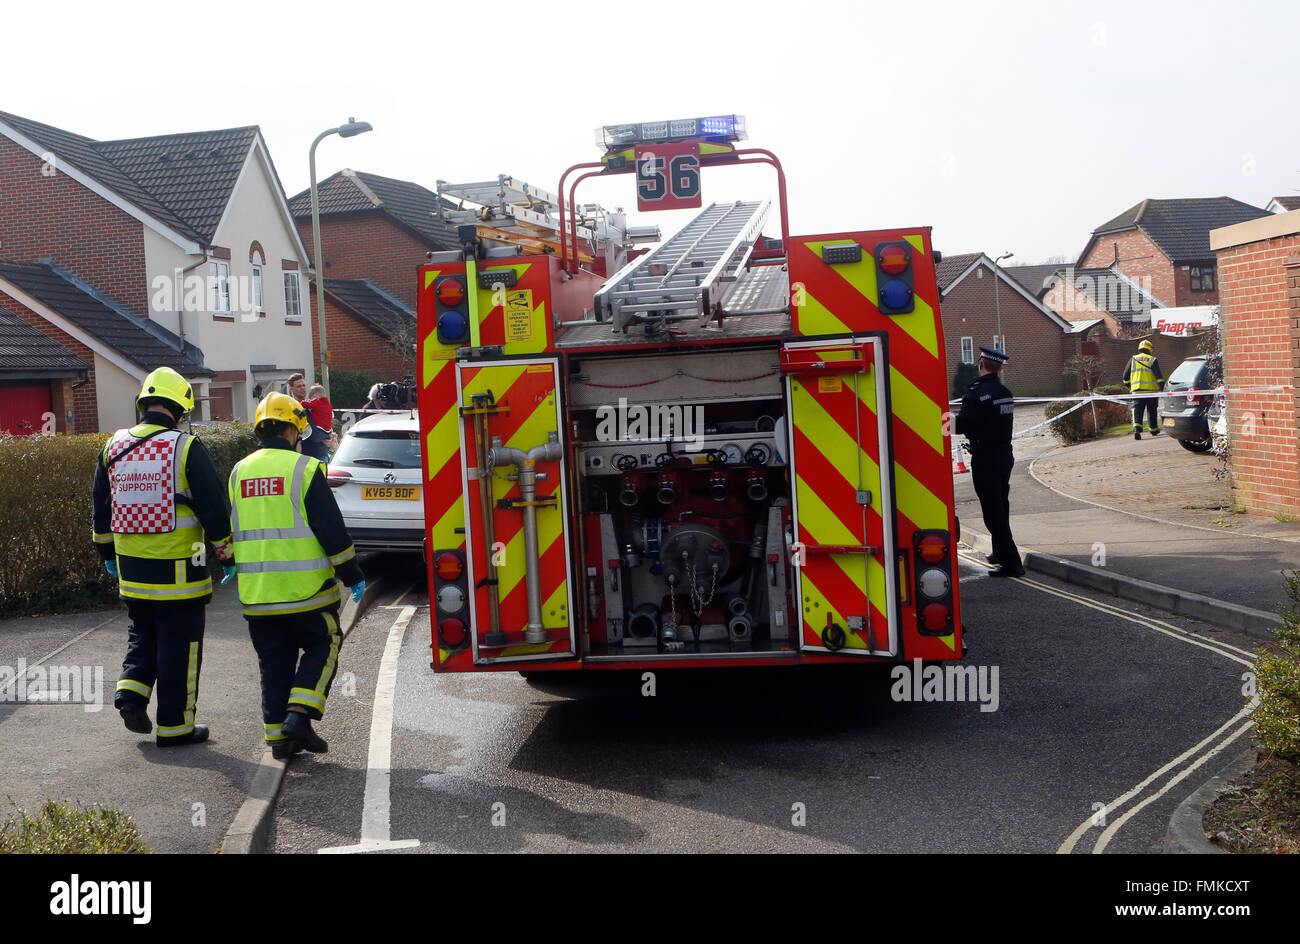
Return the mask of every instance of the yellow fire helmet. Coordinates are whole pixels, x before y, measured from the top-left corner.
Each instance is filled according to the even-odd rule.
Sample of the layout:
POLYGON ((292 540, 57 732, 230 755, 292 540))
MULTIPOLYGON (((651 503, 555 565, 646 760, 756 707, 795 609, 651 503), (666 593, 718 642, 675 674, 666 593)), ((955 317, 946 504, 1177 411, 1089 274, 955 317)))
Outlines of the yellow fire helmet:
POLYGON ((1153 351, 1153 344, 1148 340, 1142 340, 1139 345, 1139 350, 1143 352, 1152 353, 1153 351))
POLYGON ((273 392, 262 398, 255 411, 254 424, 255 428, 265 421, 274 420, 282 421, 295 426, 301 435, 308 429, 307 412, 293 397, 283 393, 273 392))
POLYGON ((141 409, 140 402, 149 397, 162 398, 176 403, 187 413, 193 410, 195 404, 192 387, 179 373, 168 367, 160 367, 148 374, 144 381, 136 402, 137 410, 141 409))

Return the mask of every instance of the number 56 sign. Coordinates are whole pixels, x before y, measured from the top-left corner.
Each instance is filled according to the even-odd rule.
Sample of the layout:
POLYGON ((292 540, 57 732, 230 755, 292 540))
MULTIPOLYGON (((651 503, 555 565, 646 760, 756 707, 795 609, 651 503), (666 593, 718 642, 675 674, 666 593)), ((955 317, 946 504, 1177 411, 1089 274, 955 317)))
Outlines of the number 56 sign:
POLYGON ((635 152, 638 207, 639 211, 697 208, 702 205, 700 178, 700 164, 698 144, 693 142, 638 147, 635 152))

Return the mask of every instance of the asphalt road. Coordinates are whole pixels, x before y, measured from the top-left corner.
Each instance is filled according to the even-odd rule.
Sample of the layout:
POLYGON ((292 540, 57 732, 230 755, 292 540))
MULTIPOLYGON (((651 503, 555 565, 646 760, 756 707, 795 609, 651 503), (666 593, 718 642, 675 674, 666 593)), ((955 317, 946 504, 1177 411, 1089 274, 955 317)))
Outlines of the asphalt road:
POLYGON ((320 732, 330 740, 330 753, 292 761, 277 807, 272 849, 286 853, 355 846, 363 834, 419 842, 401 852, 524 851, 680 851, 1057 852, 1077 833, 1073 852, 1149 852, 1157 849, 1174 806, 1227 761, 1243 740, 1184 775, 1203 752, 1190 751, 1242 710, 1242 665, 1253 645, 1243 637, 1080 591, 1036 575, 1025 581, 990 581, 973 567, 961 583, 972 665, 999 672, 997 711, 981 711, 978 702, 895 702, 888 668, 738 669, 656 673, 656 695, 646 698, 639 673, 529 683, 513 672, 434 676, 429 667, 429 622, 424 586, 397 588, 357 626, 343 647, 339 682, 320 732), (408 618, 397 664, 392 710, 391 773, 368 769, 377 675, 393 624, 408 618))

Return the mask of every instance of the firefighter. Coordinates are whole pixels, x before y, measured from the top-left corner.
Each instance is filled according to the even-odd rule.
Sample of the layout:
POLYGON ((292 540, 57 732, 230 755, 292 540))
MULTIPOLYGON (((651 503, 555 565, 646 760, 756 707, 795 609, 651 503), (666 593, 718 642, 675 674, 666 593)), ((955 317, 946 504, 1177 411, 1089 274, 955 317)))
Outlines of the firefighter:
POLYGON ((205 563, 206 540, 213 543, 226 573, 223 583, 234 573, 228 515, 221 481, 205 448, 197 438, 176 429, 179 420, 195 406, 191 385, 171 368, 162 367, 148 374, 135 404, 142 417, 138 426, 116 431, 98 457, 93 490, 93 540, 108 572, 116 579, 129 613, 128 647, 113 701, 129 731, 147 735, 154 729, 146 711, 152 694, 157 690, 157 744, 168 747, 207 741, 208 727, 194 723, 207 604, 212 596, 212 583, 205 563))
POLYGON ((326 742, 312 729, 312 721, 321 719, 335 673, 342 639, 338 619, 340 596, 336 576, 352 588, 353 601, 360 600, 366 586, 353 546, 319 460, 295 451, 299 437, 308 427, 307 411, 289 395, 272 392, 257 405, 253 428, 263 447, 237 463, 230 477, 231 523, 240 598, 259 660, 265 737, 276 758, 285 759, 303 749, 320 754, 328 750, 326 742))
POLYGON ((1011 532, 1009 521, 1009 482, 1014 460, 1011 443, 1014 414, 1014 396, 1000 381, 1000 373, 1008 360, 1007 354, 997 350, 980 347, 979 376, 968 388, 955 423, 955 432, 966 435, 970 443, 972 480, 981 505, 984 523, 990 534, 993 553, 987 557, 996 567, 988 576, 1002 578, 1024 576, 1025 570, 1011 532))
MULTIPOLYGON (((1154 355, 1152 343, 1147 338, 1139 343, 1139 353, 1130 358, 1126 365, 1122 379, 1133 394, 1154 393, 1163 390, 1165 382, 1158 360, 1154 355)), ((1160 432, 1157 422, 1157 411, 1158 395, 1137 396, 1133 402, 1134 439, 1140 441, 1142 437, 1142 415, 1146 410, 1150 434, 1154 436, 1160 432)))

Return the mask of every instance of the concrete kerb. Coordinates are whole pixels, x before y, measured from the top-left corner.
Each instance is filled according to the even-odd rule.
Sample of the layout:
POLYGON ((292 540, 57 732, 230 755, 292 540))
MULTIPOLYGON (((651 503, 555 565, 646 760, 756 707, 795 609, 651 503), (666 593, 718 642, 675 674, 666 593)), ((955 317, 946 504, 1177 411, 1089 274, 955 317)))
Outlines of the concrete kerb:
MULTIPOLYGON (((268 748, 262 756, 246 797, 225 835, 220 848, 221 854, 260 854, 267 851, 274 808, 284 777, 286 762, 274 758, 268 748)), ((340 610, 340 628, 345 638, 379 597, 386 580, 381 576, 369 584, 361 600, 353 604, 349 594, 340 610)))
MULTIPOLYGON (((1226 628, 1236 629, 1254 637, 1269 640, 1274 639, 1274 630, 1283 625, 1283 620, 1277 615, 1191 592, 1116 573, 1112 570, 1092 567, 1034 550, 1022 549, 1022 555, 1026 569, 1040 572, 1077 585, 1226 628)), ((992 547, 988 535, 963 526, 963 540, 982 553, 991 553, 992 547)))
POLYGON ((1172 815, 1163 843, 1163 851, 1167 854, 1228 854, 1226 850, 1209 841, 1206 837, 1203 822, 1205 812, 1218 796, 1230 788, 1233 780, 1252 769, 1256 760, 1254 748, 1245 748, 1227 766, 1179 804, 1172 815))

